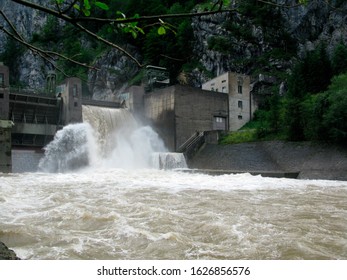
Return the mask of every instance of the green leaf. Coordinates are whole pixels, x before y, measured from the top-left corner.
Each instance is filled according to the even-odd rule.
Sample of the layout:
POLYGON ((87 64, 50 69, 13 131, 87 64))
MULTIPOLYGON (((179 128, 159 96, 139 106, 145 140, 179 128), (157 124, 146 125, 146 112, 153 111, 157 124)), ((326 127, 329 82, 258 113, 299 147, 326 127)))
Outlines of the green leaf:
POLYGON ((90 6, 89 0, 84 0, 84 6, 86 10, 90 10, 91 8, 91 4, 90 6))
POLYGON ((138 35, 134 30, 132 30, 130 31, 134 39, 136 39, 138 35))
POLYGON ((141 33, 144 34, 145 34, 144 30, 142 28, 138 27, 136 27, 136 30, 141 33))
POLYGON ((166 33, 166 29, 162 26, 161 25, 158 29, 158 31, 157 31, 159 35, 165 35, 166 33))
POLYGON ((106 4, 102 2, 96 1, 95 4, 96 6, 104 10, 109 10, 109 6, 106 4))
POLYGON ((83 8, 82 10, 85 16, 90 16, 91 13, 90 10, 83 8))
POLYGON ((77 10, 80 11, 80 6, 77 4, 76 3, 73 7, 77 10))
MULTIPOLYGON (((126 19, 126 15, 123 13, 119 11, 116 12, 117 15, 121 15, 123 18, 123 19, 126 19)), ((117 18, 117 20, 118 20, 122 19, 122 18, 117 18)))

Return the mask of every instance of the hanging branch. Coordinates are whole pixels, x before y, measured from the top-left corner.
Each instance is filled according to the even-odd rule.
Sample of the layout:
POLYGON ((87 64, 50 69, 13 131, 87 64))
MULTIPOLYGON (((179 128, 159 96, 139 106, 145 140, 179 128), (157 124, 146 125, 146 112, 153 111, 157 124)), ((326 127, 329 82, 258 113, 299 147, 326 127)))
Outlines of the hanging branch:
MULTIPOLYGON (((14 27, 12 23, 2 11, 0 9, 0 14, 4 17, 5 21, 10 25, 11 29, 13 29, 15 33, 16 34, 13 34, 3 26, 0 26, 0 29, 11 38, 25 46, 29 49, 36 53, 40 54, 43 58, 47 60, 48 58, 54 60, 55 60, 54 56, 56 56, 73 63, 83 67, 95 70, 99 70, 99 69, 93 66, 89 66, 86 64, 75 60, 59 53, 51 51, 47 51, 33 45, 24 40, 24 39, 18 32, 14 27)), ((50 60, 49 62, 53 64, 50 60)))
MULTIPOLYGON (((122 52, 132 60, 140 67, 144 66, 132 55, 123 48, 96 34, 96 33, 85 27, 80 23, 85 22, 95 22, 113 24, 121 24, 137 22, 154 21, 163 22, 163 19, 174 18, 196 17, 197 16, 211 15, 219 13, 225 13, 235 11, 234 9, 222 10, 220 5, 217 11, 210 11, 191 13, 171 14, 150 16, 146 16, 135 18, 129 18, 107 19, 91 17, 72 17, 66 14, 67 12, 71 10, 78 1, 73 1, 63 12, 59 7, 59 11, 46 7, 24 0, 12 0, 12 1, 30 8, 41 11, 45 13, 53 16, 71 24, 85 33, 104 44, 116 49, 122 52)), ((222 1, 218 1, 217 3, 222 3, 222 1)))

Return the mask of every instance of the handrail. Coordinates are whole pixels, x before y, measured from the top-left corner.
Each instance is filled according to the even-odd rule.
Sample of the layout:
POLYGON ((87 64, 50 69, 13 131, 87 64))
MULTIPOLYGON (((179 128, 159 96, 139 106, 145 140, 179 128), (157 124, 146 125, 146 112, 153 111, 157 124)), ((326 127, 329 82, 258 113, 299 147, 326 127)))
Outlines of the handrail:
POLYGON ((185 157, 188 159, 192 158, 194 155, 198 150, 205 142, 205 133, 203 132, 196 132, 185 142, 177 149, 177 152, 184 153, 185 157))
POLYGON ((199 132, 197 131, 187 139, 177 150, 177 152, 183 152, 185 149, 189 144, 191 142, 197 137, 199 136, 199 132))

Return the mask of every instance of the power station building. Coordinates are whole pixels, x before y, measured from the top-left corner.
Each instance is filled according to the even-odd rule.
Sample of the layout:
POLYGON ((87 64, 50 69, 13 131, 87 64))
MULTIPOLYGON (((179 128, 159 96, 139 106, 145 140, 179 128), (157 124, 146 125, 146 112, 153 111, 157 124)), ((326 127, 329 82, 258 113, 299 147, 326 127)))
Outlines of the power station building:
POLYGON ((227 94, 229 98, 229 108, 228 112, 229 131, 237 131, 248 122, 251 120, 254 113, 257 108, 257 104, 251 93, 251 83, 250 76, 242 74, 231 72, 227 72, 207 82, 202 85, 202 89, 218 93, 221 92, 227 94))
POLYGON ((236 131, 252 119, 253 114, 257 107, 256 103, 251 94, 250 77, 246 75, 228 72, 209 81, 203 84, 201 89, 182 85, 162 86, 158 88, 152 86, 149 92, 145 92, 145 87, 135 86, 129 88, 127 93, 123 94, 124 102, 131 111, 141 113, 139 114, 150 120, 161 136, 169 149, 173 151, 177 150, 193 135, 198 131, 236 131))
POLYGON ((11 172, 11 154, 13 147, 23 149, 38 151, 51 141, 57 130, 70 123, 82 122, 82 105, 87 105, 118 108, 126 108, 132 112, 140 119, 148 121, 156 130, 170 151, 180 151, 190 138, 203 132, 208 134, 209 141, 216 142, 220 131, 236 131, 249 121, 257 107, 251 95, 250 76, 228 72, 205 83, 199 88, 181 85, 169 85, 168 74, 164 68, 152 66, 148 68, 147 84, 143 86, 132 86, 126 92, 119 95, 119 102, 106 102, 82 99, 82 88, 80 78, 68 78, 54 90, 47 90, 46 96, 25 92, 14 92, 9 85, 9 68, 0 63, 0 172, 11 172))

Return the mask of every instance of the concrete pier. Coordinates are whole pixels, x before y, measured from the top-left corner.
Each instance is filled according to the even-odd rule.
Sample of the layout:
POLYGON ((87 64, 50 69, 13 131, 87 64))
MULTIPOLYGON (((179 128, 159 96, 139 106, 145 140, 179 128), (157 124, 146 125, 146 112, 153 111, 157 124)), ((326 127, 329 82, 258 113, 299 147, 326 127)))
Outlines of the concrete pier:
POLYGON ((4 173, 8 173, 12 172, 12 168, 11 149, 11 133, 12 125, 13 125, 12 121, 4 120, 0 120, 0 172, 4 173))

